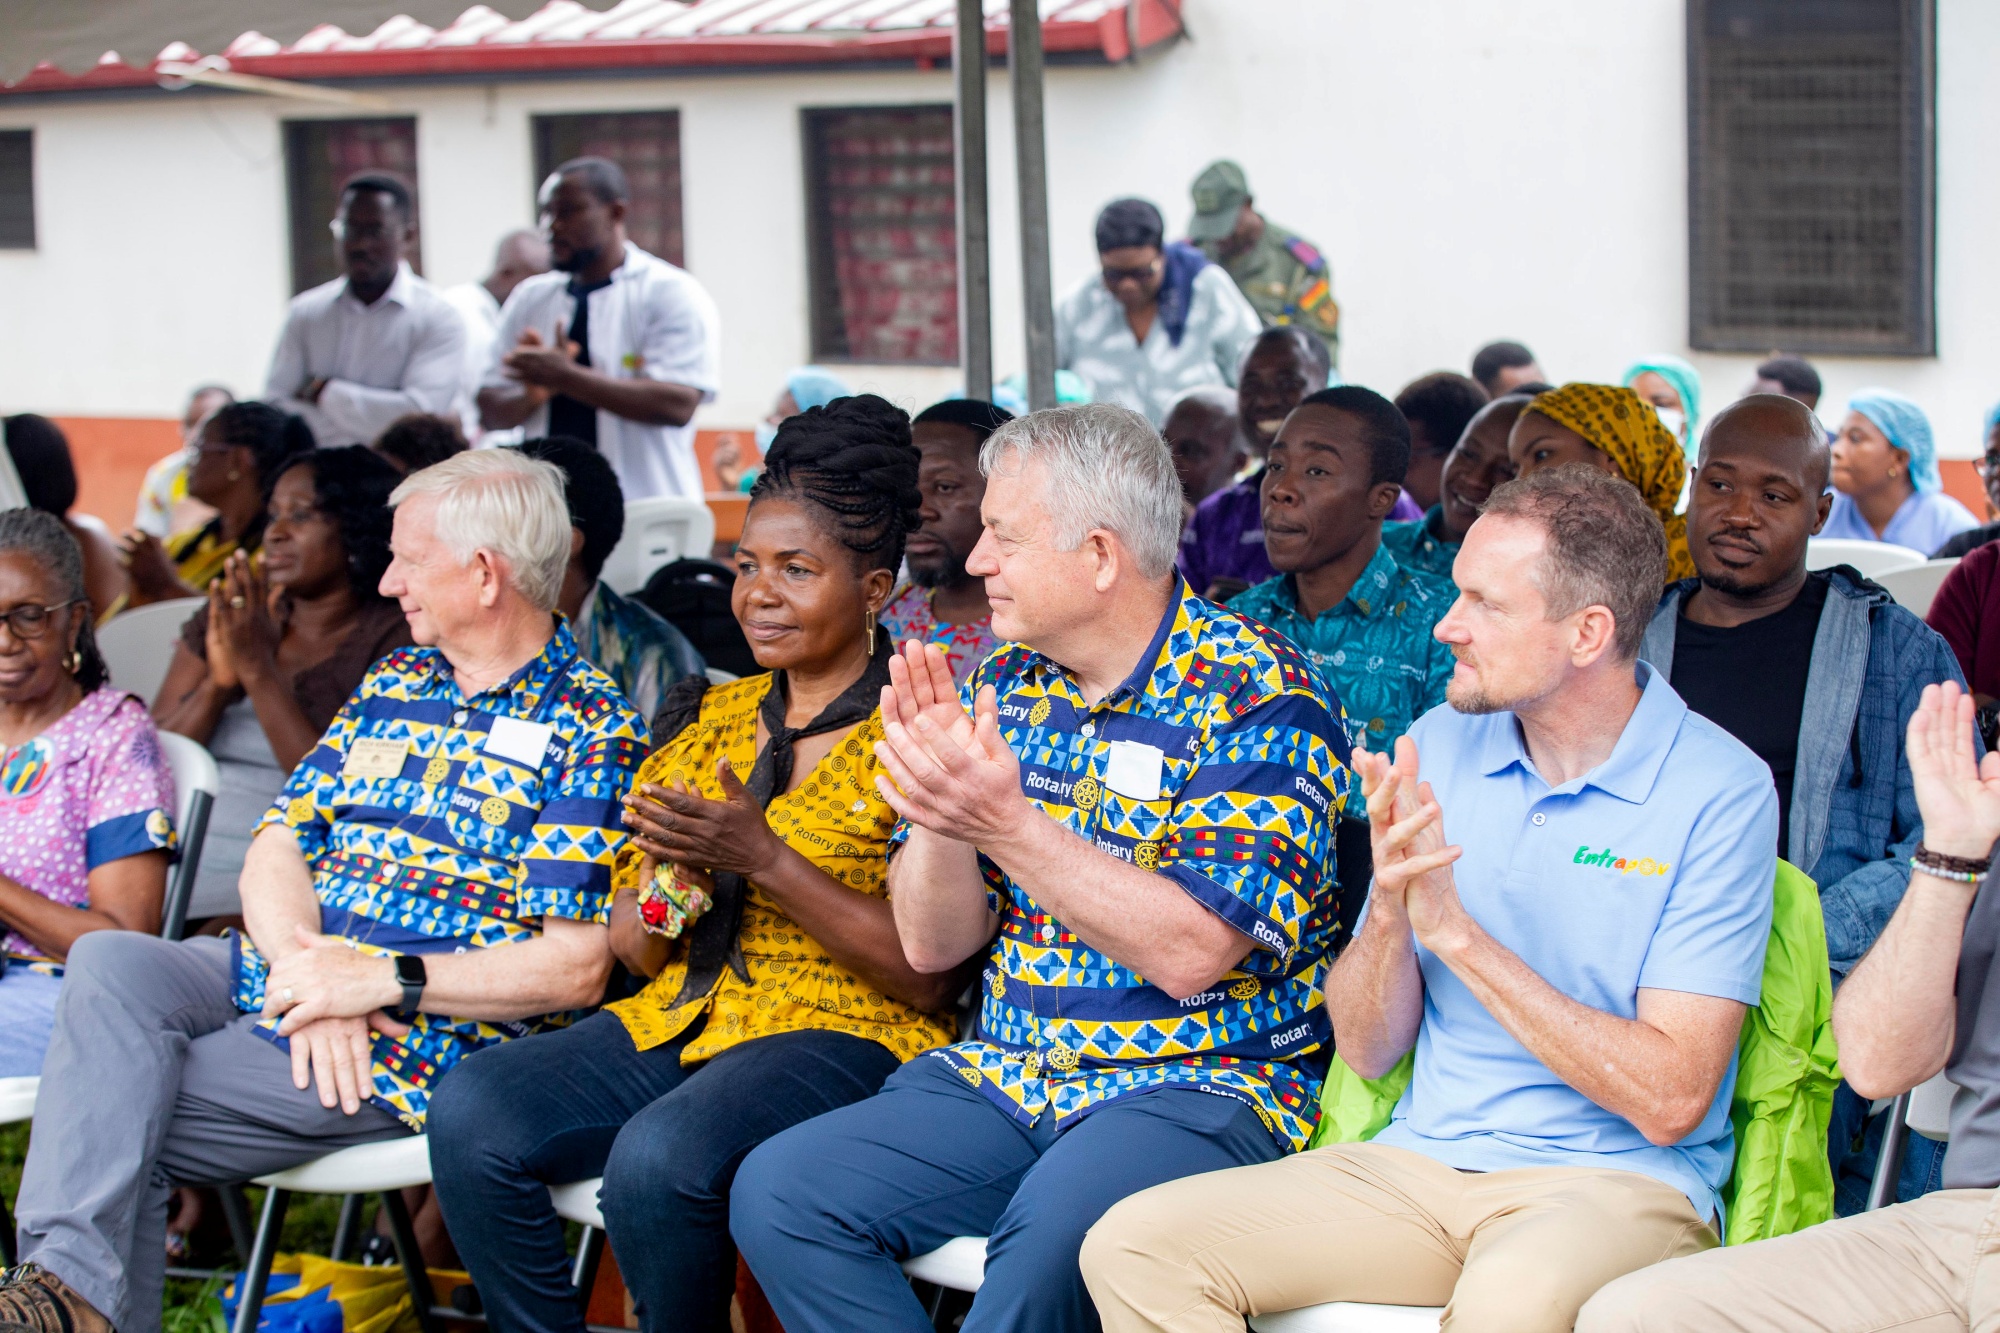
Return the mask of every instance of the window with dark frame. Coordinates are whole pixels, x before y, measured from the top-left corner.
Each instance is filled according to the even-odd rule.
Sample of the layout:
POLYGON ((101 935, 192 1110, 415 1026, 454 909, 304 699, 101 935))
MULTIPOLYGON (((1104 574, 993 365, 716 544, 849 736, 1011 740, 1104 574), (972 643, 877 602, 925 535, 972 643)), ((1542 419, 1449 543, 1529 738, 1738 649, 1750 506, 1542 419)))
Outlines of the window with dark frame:
MULTIPOLYGON (((381 171, 399 178, 411 191, 414 224, 419 216, 416 121, 406 117, 287 121, 284 125, 293 289, 295 294, 342 276, 329 227, 338 207, 340 187, 349 177, 364 171, 381 171)), ((405 254, 414 271, 422 271, 419 235, 405 254)))
POLYGON ((1935 353, 1934 299, 1935 105, 1934 0, 1689 0, 1690 344, 1715 351, 1928 355, 1935 353))
POLYGON ((942 105, 808 109, 803 112, 812 349, 813 360, 884 364, 957 365, 959 357, 956 209, 952 108, 942 105))
POLYGON ((683 264, 682 192, 678 111, 647 111, 536 115, 531 122, 535 160, 535 191, 555 167, 570 159, 587 156, 603 157, 616 163, 625 171, 631 195, 626 216, 627 237, 643 250, 677 265, 683 264))
POLYGON ((0 130, 0 249, 36 249, 33 157, 33 130, 0 130))

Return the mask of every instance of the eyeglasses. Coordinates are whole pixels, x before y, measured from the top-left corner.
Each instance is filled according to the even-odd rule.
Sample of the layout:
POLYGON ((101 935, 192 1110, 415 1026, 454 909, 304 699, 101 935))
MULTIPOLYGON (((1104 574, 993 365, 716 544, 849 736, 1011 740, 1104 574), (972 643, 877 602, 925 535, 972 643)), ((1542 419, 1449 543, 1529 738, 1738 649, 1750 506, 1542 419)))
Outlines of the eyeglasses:
POLYGON ((329 223, 329 231, 338 240, 352 240, 364 243, 378 241, 389 237, 395 229, 379 223, 356 226, 341 219, 335 219, 329 223))
POLYGON ((25 604, 0 614, 0 623, 4 623, 15 638, 22 641, 37 640, 45 635, 55 612, 80 603, 84 599, 73 599, 65 602, 49 606, 34 604, 25 604))
POLYGON ((2000 475, 2000 455, 1989 454, 1973 463, 1976 473, 1983 479, 1989 480, 2000 475))

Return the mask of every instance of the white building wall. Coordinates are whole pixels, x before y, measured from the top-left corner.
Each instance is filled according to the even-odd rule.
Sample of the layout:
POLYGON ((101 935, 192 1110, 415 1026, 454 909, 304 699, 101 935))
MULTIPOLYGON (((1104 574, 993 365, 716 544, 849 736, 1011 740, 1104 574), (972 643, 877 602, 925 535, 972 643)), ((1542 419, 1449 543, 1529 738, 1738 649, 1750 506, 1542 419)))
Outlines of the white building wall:
MULTIPOLYGON (((1687 350, 1684 0, 1365 3, 1361 0, 1185 0, 1191 37, 1136 68, 1054 67, 1047 86, 1054 277, 1058 295, 1095 272, 1090 221, 1107 199, 1144 194, 1184 226, 1189 179, 1217 155, 1241 160, 1266 215, 1309 236, 1330 255, 1343 314, 1343 375, 1387 392, 1433 368, 1463 369, 1476 346, 1498 336, 1526 340, 1556 378, 1611 379, 1641 353, 1687 350)), ((84 415, 171 415, 192 383, 215 378, 254 392, 288 295, 288 244, 279 120, 317 111, 264 99, 196 93, 0 103, 0 127, 36 127, 40 250, 0 253, 0 402, 6 409, 84 415)), ((798 112, 803 106, 949 100, 950 76, 945 70, 618 78, 372 88, 418 118, 425 270, 441 284, 479 277, 499 234, 532 221, 529 116, 541 112, 674 107, 681 111, 686 255, 723 310, 725 391, 699 423, 739 427, 760 418, 789 368, 807 359, 806 264, 798 112)), ((1981 414, 2000 393, 2000 250, 1989 243, 2000 192, 1986 149, 2000 138, 2000 7, 1987 0, 1939 0, 1938 357, 1931 359, 1816 358, 1829 381, 1829 408, 1864 383, 1899 387, 1930 407, 1947 454, 1974 454, 1981 414)), ((1017 210, 1006 74, 990 79, 996 373, 1021 369, 1017 210)), ((917 407, 957 384, 952 370, 851 367, 850 380, 917 407)), ((1755 357, 1698 355, 1710 410, 1741 391, 1755 357)))

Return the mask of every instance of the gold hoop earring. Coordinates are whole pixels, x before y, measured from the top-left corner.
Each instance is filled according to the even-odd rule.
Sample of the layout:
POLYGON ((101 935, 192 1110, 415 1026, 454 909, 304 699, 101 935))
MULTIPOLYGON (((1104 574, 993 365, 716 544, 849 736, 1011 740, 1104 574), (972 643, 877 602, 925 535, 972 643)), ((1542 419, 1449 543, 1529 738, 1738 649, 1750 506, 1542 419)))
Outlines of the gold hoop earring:
POLYGON ((875 612, 871 609, 865 613, 865 622, 869 656, 873 657, 876 647, 877 622, 875 612))
POLYGON ((227 475, 227 479, 232 482, 239 479, 241 475, 240 470, 231 470, 227 475))
POLYGON ((68 673, 74 676, 80 671, 82 660, 80 651, 73 649, 65 664, 68 673))

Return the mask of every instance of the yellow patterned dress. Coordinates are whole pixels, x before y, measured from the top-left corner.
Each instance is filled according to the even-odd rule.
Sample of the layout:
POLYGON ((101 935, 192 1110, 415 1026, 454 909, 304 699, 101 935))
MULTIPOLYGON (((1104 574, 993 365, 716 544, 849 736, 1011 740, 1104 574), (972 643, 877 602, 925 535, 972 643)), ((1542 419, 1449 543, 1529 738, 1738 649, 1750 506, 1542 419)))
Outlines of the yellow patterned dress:
MULTIPOLYGON (((640 995, 605 1006, 621 1019, 639 1051, 669 1042, 706 1013, 708 1024, 681 1052, 684 1065, 705 1061, 741 1042, 786 1032, 813 1030, 843 1032, 875 1041, 904 1061, 954 1038, 952 1018, 928 1014, 879 992, 837 962, 753 882, 748 886, 739 938, 749 982, 725 967, 710 993, 674 1008, 687 971, 684 957, 675 957, 640 995)), ((872 748, 883 732, 877 711, 841 740, 791 792, 773 797, 766 815, 775 834, 832 878, 863 894, 886 898, 886 852, 896 816, 873 787, 877 764, 872 748)), ((747 777, 755 764, 757 712, 773 678, 764 673, 707 690, 698 719, 648 757, 635 782, 669 785, 675 777, 709 800, 723 798, 714 774, 717 758, 726 756, 739 777, 747 777)), ((620 852, 613 870, 614 893, 637 890, 641 854, 630 844, 620 852)))

